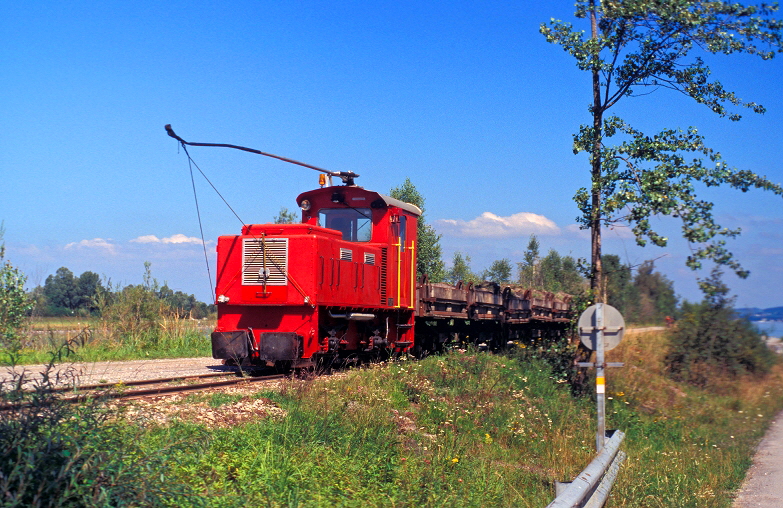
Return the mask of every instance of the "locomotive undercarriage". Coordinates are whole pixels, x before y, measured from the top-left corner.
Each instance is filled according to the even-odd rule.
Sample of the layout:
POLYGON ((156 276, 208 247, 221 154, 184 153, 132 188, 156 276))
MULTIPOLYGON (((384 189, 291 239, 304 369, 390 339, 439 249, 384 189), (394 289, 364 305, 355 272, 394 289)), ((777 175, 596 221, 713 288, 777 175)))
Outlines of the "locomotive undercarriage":
MULTIPOLYGON (((299 325, 298 330, 312 329, 308 343, 308 338, 296 332, 265 331, 249 327, 245 330, 217 331, 212 333, 213 358, 223 359, 225 363, 254 369, 271 368, 282 371, 299 370, 327 370, 337 366, 352 365, 383 360, 408 351, 413 344, 413 311, 406 309, 372 309, 337 307, 320 307, 305 320, 313 325, 299 325)), ((253 314, 257 316, 269 315, 270 309, 263 311, 258 310, 253 314)), ((256 321, 264 322, 259 316, 256 321)))

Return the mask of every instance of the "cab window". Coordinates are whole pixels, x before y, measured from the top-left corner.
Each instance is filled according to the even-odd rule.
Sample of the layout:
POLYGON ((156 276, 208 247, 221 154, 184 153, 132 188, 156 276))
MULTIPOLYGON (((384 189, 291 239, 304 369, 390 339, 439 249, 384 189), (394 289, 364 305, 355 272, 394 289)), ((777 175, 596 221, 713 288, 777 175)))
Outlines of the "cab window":
POLYGON ((320 209, 318 217, 318 225, 324 227, 341 231, 343 240, 355 242, 370 242, 372 231, 371 210, 368 208, 360 208, 356 209, 348 208, 340 208, 338 209, 320 209))

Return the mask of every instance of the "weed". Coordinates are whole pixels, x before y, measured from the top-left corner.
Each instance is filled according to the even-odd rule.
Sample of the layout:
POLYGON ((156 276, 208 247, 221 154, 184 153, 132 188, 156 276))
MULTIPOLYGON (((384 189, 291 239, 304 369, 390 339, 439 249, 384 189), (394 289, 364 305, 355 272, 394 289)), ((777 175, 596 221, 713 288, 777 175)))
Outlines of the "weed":
POLYGON ((94 399, 78 406, 63 401, 55 388, 72 382, 75 374, 70 368, 58 369, 56 363, 70 355, 78 338, 66 341, 51 357, 42 375, 34 377, 22 369, 10 368, 11 381, 0 384, 0 402, 7 407, 0 414, 0 498, 4 507, 73 506, 113 506, 124 505, 143 506, 175 504, 177 499, 189 497, 192 491, 184 484, 171 481, 166 464, 171 456, 193 445, 193 440, 162 447, 154 454, 146 454, 139 446, 139 431, 131 426, 123 425, 119 415, 105 408, 100 399, 94 399))

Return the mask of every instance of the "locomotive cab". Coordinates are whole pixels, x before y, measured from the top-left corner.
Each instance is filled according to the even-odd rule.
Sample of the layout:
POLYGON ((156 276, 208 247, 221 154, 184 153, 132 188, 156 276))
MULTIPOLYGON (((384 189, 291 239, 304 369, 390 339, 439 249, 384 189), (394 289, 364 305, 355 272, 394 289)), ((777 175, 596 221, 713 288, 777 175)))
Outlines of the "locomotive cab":
POLYGON ((218 270, 216 292, 218 323, 212 335, 213 357, 262 365, 279 364, 296 367, 313 365, 320 357, 358 359, 409 350, 413 344, 413 329, 415 305, 416 223, 421 211, 415 206, 354 185, 313 189, 298 196, 297 202, 302 210, 302 222, 298 224, 269 224, 244 226, 241 235, 221 236, 218 242, 218 270))

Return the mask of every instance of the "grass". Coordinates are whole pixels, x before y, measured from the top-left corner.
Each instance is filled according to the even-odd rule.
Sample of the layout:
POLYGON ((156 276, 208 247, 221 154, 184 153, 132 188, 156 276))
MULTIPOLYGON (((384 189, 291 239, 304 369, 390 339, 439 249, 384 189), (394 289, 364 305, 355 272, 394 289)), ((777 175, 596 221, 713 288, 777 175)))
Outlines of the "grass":
MULTIPOLYGON (((218 507, 252 502, 273 506, 409 506, 452 505, 467 506, 510 505, 535 506, 552 497, 552 481, 576 474, 589 460, 593 450, 587 438, 574 447, 587 404, 572 400, 567 386, 555 383, 545 365, 524 366, 510 359, 488 355, 455 353, 418 362, 383 365, 316 382, 291 381, 279 392, 260 393, 287 411, 284 419, 264 419, 242 426, 213 430, 210 449, 202 456, 181 465, 181 477, 218 507), (560 451, 568 449, 570 460, 563 460, 560 451)), ((176 432, 171 427, 159 432, 176 432)))
POLYGON ((80 317, 37 318, 30 320, 24 334, 26 338, 23 342, 16 364, 46 364, 51 358, 50 351, 56 350, 68 339, 79 335, 78 348, 70 360, 87 362, 194 357, 211 356, 211 346, 208 332, 212 329, 213 321, 169 318, 162 316, 154 328, 136 333, 122 333, 122 324, 107 323, 100 320, 80 317))
POLYGON ((732 493, 739 488, 751 461, 755 447, 773 418, 783 407, 783 369, 779 361, 767 377, 726 378, 721 373, 712 373, 710 385, 702 389, 674 382, 665 375, 663 364, 667 339, 664 333, 629 334, 617 349, 610 352, 608 361, 625 361, 626 367, 609 371, 607 417, 627 434, 625 448, 629 456, 613 495, 615 506, 730 506, 732 493))
MULTIPOLYGON (((530 358, 454 352, 422 361, 389 363, 311 382, 288 380, 280 391, 261 392, 253 396, 268 399, 284 410, 285 417, 261 418, 240 425, 209 429, 210 443, 201 456, 189 456, 179 464, 176 473, 188 487, 202 493, 208 506, 236 506, 247 502, 279 506, 544 506, 554 498, 553 482, 572 480, 594 457, 595 415, 591 397, 573 398, 567 385, 543 362, 530 358)), ((765 427, 783 405, 783 374, 779 365, 764 379, 717 379, 706 390, 675 383, 666 377, 661 364, 667 338, 663 332, 627 335, 622 345, 609 353, 609 361, 625 361, 626 367, 608 372, 607 427, 623 429, 627 436, 622 448, 629 454, 611 498, 614 506, 731 506, 732 493, 738 488, 765 427)), ((150 430, 150 436, 182 436, 193 430, 186 422, 150 430)), ((207 400, 212 409, 242 400, 218 397, 207 400)))
MULTIPOLYGON (((569 481, 594 458, 595 424, 594 402, 590 396, 574 398, 568 385, 545 362, 529 356, 528 349, 506 356, 456 351, 418 361, 395 361, 312 381, 290 380, 255 393, 198 395, 185 398, 180 405, 213 412, 215 424, 202 423, 185 410, 173 423, 153 424, 147 421, 142 429, 131 419, 126 424, 140 455, 156 456, 163 451, 177 460, 167 461, 167 480, 198 496, 177 499, 176 505, 233 507, 254 504, 271 506, 546 506, 554 497, 554 481, 569 481), (254 402, 277 406, 275 413, 261 409, 255 414, 232 415, 228 413, 252 406, 254 402)), ((625 361, 626 367, 610 369, 607 375, 607 428, 621 428, 627 435, 622 447, 628 455, 612 494, 612 506, 730 507, 733 493, 739 487, 757 443, 772 418, 783 408, 783 368, 779 363, 764 378, 728 378, 712 372, 708 387, 698 388, 672 381, 663 369, 667 340, 665 331, 626 335, 619 347, 607 353, 608 361, 625 361)))

